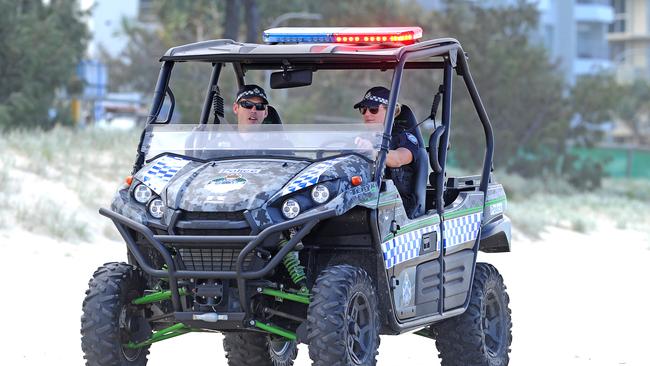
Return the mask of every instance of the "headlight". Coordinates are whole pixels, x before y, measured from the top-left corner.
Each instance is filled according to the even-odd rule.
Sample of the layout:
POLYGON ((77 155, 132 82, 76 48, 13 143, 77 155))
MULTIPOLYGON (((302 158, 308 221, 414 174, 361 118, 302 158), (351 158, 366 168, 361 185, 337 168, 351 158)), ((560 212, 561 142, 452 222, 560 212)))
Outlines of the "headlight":
POLYGON ((134 188, 134 196, 136 200, 137 201, 144 204, 145 203, 149 201, 153 194, 151 190, 147 186, 143 184, 140 184, 134 188))
POLYGON ((312 199, 317 203, 321 204, 327 201, 329 198, 330 193, 328 188, 324 185, 317 185, 312 189, 311 194, 312 199))
POLYGON ((292 219, 299 215, 301 209, 299 204, 296 200, 292 199, 288 199, 283 203, 282 208, 282 212, 284 216, 288 219, 292 219))
POLYGON ((162 199, 158 198, 152 201, 149 205, 149 213, 155 218, 159 219, 163 216, 164 210, 164 205, 162 199))

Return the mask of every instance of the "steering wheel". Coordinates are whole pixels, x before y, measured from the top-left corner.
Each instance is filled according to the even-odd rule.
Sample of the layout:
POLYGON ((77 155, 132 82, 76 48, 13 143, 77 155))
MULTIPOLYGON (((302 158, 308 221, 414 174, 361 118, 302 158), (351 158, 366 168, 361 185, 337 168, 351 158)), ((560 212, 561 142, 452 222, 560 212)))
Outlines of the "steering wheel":
MULTIPOLYGON (((349 139, 345 139, 341 138, 342 139, 335 139, 329 140, 321 144, 321 148, 325 148, 328 147, 335 148, 337 144, 341 147, 350 145, 349 144, 349 139)), ((318 150, 316 154, 316 158, 319 159, 323 158, 324 154, 329 151, 318 150)), ((342 150, 339 152, 344 153, 349 153, 353 151, 351 150, 342 150)))

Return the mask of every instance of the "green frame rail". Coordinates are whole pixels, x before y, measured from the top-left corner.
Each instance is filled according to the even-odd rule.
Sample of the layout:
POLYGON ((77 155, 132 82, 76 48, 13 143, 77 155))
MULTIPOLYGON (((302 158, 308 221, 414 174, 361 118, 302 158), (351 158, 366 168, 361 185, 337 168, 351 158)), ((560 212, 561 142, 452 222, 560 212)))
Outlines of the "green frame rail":
POLYGON ((264 288, 261 292, 262 294, 279 298, 300 303, 310 305, 310 299, 309 294, 304 295, 300 294, 295 294, 289 293, 282 291, 269 288, 264 288))
POLYGON ((182 323, 178 323, 154 333, 151 336, 148 340, 138 343, 130 342, 124 345, 125 348, 134 349, 141 348, 153 344, 153 343, 168 339, 182 335, 194 331, 182 323))
MULTIPOLYGON (((145 295, 136 299, 132 300, 132 304, 138 305, 142 305, 157 302, 163 301, 171 299, 171 289, 166 291, 162 291, 145 295)), ((185 288, 179 288, 178 292, 180 296, 186 296, 190 294, 185 288)))

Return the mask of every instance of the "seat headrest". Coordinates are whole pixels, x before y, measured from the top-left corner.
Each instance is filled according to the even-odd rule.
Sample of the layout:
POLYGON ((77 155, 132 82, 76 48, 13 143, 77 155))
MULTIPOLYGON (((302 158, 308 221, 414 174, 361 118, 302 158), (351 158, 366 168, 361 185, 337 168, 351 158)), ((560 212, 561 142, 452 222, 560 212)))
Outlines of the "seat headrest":
POLYGON ((401 107, 400 114, 395 117, 395 126, 401 130, 399 131, 408 131, 416 137, 421 148, 425 147, 425 143, 418 127, 416 127, 418 123, 416 118, 409 106, 403 104, 401 107))
POLYGON ((266 117, 263 121, 262 124, 282 124, 281 119, 277 111, 273 106, 269 105, 267 107, 267 111, 268 113, 266 117))

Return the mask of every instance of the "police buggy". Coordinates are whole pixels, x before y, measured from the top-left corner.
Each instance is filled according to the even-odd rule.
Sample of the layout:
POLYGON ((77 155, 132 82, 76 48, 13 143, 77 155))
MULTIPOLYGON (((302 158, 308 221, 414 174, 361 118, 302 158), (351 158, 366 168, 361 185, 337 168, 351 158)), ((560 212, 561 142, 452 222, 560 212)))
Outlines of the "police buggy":
MULTIPOLYGON (((83 305, 81 341, 87 365, 146 365, 150 344, 192 332, 221 332, 225 337, 223 343, 229 365, 293 365, 299 343, 307 343, 314 365, 375 365, 381 335, 415 334, 434 339, 443 365, 508 365, 511 340, 511 320, 508 295, 502 278, 493 265, 477 262, 478 252, 510 252, 510 221, 504 214, 506 195, 491 173, 494 145, 492 128, 469 70, 467 57, 458 40, 447 38, 423 41, 420 27, 383 28, 277 28, 264 31, 264 44, 241 43, 231 40, 212 40, 171 48, 164 54, 148 121, 140 139, 132 174, 119 189, 109 208, 99 212, 113 222, 127 246, 128 263, 105 263, 92 275, 83 305), (390 90, 385 121, 372 125, 348 118, 334 118, 330 110, 313 111, 300 97, 309 98, 312 82, 344 84, 346 78, 328 79, 329 73, 373 72, 382 74, 390 90), (228 76, 241 87, 256 71, 270 77, 270 86, 279 92, 293 92, 303 113, 281 120, 282 108, 270 105, 264 123, 244 126, 228 123, 222 82, 228 76), (460 79, 469 93, 485 138, 485 151, 480 175, 447 177, 454 79, 460 79), (412 184, 417 206, 408 215, 396 184, 384 174, 391 133, 408 130, 419 141, 412 184), (198 119, 189 124, 173 123, 176 100, 170 75, 182 64, 199 63, 210 68, 198 119), (405 75, 412 70, 441 76, 440 87, 431 87, 428 107, 421 111, 407 105, 399 92, 410 88, 405 75), (425 143, 416 111, 434 126, 425 143), (362 147, 355 143, 360 137, 373 143, 362 147), (394 116, 398 100, 402 103, 399 115, 394 116)), ((338 92, 362 94, 363 86, 347 92, 349 85, 338 92)), ((351 108, 345 100, 336 103, 351 108)))

